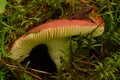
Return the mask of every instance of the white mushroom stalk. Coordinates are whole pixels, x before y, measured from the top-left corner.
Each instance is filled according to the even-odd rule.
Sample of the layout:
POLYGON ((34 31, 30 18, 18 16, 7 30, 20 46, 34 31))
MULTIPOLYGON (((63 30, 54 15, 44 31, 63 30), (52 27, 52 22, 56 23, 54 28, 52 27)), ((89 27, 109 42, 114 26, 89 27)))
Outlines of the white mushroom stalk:
POLYGON ((68 46, 66 46, 67 41, 68 41, 67 37, 72 36, 78 35, 81 34, 84 36, 88 35, 90 33, 95 29, 96 29, 93 33, 93 37, 94 37, 98 36, 102 34, 104 30, 104 23, 100 24, 101 22, 101 18, 97 18, 94 23, 89 20, 66 20, 68 19, 55 20, 41 25, 29 31, 29 34, 25 34, 23 35, 17 40, 15 42, 11 48, 10 53, 11 53, 10 58, 11 58, 20 62, 24 60, 27 56, 28 57, 31 51, 36 45, 41 44, 46 44, 48 48, 49 55, 56 65, 58 71, 60 70, 61 66, 61 64, 60 57, 68 59, 66 55, 69 54, 69 51, 66 52, 65 50, 68 50, 68 46), (97 29, 95 28, 98 27, 97 29), (99 24, 99 28, 98 26, 99 24))

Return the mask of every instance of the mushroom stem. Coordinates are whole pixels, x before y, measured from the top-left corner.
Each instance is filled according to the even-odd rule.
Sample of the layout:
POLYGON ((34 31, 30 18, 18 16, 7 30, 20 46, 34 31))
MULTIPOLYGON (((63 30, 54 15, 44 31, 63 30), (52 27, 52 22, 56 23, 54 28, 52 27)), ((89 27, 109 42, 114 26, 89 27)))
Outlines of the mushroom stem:
POLYGON ((49 54, 51 58, 56 65, 57 71, 59 72, 61 68, 62 65, 61 60, 61 59, 66 62, 68 62, 69 58, 68 53, 69 53, 69 49, 67 48, 69 48, 67 44, 68 39, 66 38, 55 38, 57 39, 52 39, 45 42, 46 46, 47 44, 49 54))

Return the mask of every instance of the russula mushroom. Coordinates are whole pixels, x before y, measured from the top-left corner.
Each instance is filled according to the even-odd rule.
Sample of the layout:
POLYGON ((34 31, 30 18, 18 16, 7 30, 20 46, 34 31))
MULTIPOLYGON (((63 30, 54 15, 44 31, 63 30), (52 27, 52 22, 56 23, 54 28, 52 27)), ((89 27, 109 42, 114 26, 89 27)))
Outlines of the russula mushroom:
POLYGON ((98 36, 102 34, 104 30, 104 21, 103 23, 101 17, 94 18, 92 17, 90 18, 94 21, 92 22, 89 20, 79 20, 75 19, 69 20, 68 19, 54 20, 41 25, 30 30, 28 34, 25 34, 21 36, 18 40, 16 40, 11 48, 10 53, 11 53, 10 58, 11 58, 20 62, 24 60, 29 54, 34 47, 40 44, 45 44, 47 45, 49 54, 51 58, 55 64, 58 71, 60 70, 61 64, 60 57, 66 58, 66 55, 69 53, 65 53, 66 47, 66 45, 65 45, 68 40, 67 37, 72 36, 78 35, 81 34, 84 36, 88 35, 90 33, 94 30, 96 30, 93 33, 93 37, 94 37, 98 36), (99 24, 99 28, 98 26, 99 24))

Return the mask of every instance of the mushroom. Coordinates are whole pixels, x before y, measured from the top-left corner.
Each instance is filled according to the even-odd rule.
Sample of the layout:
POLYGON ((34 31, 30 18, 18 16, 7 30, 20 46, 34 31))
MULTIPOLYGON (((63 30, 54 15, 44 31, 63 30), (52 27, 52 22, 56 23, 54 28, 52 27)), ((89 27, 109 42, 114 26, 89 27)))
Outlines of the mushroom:
MULTIPOLYGON (((91 20, 86 20, 72 19, 70 20, 66 19, 54 20, 43 24, 30 30, 28 33, 29 34, 24 34, 19 38, 15 41, 10 50, 11 55, 9 56, 14 60, 16 60, 20 62, 24 60, 30 53, 33 48, 39 44, 45 44, 47 45, 49 54, 51 58, 55 64, 57 69, 57 71, 59 71, 61 67, 61 61, 60 59, 61 57, 67 61, 70 58, 67 55, 69 54, 69 50, 68 53, 65 51, 67 48, 66 44, 69 39, 68 38, 69 36, 73 36, 81 34, 84 36, 85 36, 93 32, 93 37, 94 37, 98 36, 102 34, 104 30, 104 23, 101 18, 102 17, 93 18, 95 17, 91 17, 89 18, 93 20, 93 22, 89 21, 91 20)), ((94 14, 94 11, 93 12, 94 14)))

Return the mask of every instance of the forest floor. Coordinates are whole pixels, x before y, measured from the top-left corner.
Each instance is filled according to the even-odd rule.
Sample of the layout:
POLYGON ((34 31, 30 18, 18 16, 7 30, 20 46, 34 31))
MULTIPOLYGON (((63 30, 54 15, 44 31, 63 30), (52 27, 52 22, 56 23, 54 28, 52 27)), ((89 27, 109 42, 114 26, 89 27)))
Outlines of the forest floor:
POLYGON ((1 8, 0 15, 0 80, 120 80, 120 1, 118 0, 6 0, 0 0, 0 10, 1 8), (78 10, 80 10, 86 6, 86 5, 90 5, 96 8, 97 10, 97 14, 102 17, 105 23, 105 29, 103 34, 99 36, 94 38, 94 37, 89 38, 81 35, 71 38, 70 43, 75 46, 73 47, 76 49, 73 53, 70 62, 70 66, 66 65, 63 61, 63 67, 60 73, 58 73, 51 75, 43 72, 37 71, 31 71, 27 69, 27 65, 26 67, 24 67, 18 63, 9 58, 10 52, 9 54, 9 50, 11 46, 14 42, 18 38, 23 34, 27 32, 28 30, 53 20, 60 19, 65 19, 67 18, 69 14, 74 13, 78 10))

